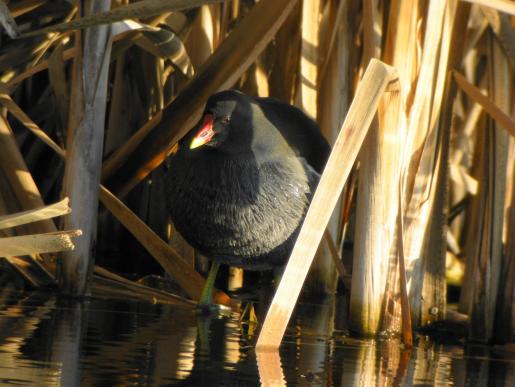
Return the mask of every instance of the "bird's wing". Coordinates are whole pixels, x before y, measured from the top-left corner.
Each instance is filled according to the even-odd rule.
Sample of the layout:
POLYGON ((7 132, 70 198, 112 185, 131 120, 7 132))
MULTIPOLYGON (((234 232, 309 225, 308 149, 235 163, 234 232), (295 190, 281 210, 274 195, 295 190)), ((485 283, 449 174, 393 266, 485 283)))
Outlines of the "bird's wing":
POLYGON ((316 122, 309 117, 301 110, 293 106, 272 98, 256 98, 256 100, 266 118, 276 127, 288 143, 296 152, 298 156, 306 159, 309 164, 319 173, 321 173, 329 155, 330 151, 330 147, 327 141, 321 133, 319 127, 316 122))

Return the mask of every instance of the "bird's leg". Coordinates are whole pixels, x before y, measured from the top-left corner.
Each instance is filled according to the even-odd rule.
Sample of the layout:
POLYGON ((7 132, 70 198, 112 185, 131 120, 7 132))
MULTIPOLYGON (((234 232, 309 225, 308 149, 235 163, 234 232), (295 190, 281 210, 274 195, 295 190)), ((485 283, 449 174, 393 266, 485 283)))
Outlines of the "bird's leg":
POLYGON ((218 271, 220 264, 214 261, 211 266, 210 270, 199 299, 197 307, 202 310, 208 310, 214 308, 213 297, 213 290, 215 281, 218 271))

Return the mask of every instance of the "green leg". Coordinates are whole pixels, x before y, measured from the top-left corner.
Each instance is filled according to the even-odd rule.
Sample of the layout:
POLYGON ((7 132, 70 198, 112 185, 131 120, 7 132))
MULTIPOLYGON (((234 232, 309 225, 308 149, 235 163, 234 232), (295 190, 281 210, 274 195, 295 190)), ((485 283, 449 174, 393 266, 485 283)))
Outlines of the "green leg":
POLYGON ((220 264, 213 261, 207 278, 198 303, 198 307, 202 308, 207 306, 208 307, 213 306, 213 290, 216 277, 220 264))

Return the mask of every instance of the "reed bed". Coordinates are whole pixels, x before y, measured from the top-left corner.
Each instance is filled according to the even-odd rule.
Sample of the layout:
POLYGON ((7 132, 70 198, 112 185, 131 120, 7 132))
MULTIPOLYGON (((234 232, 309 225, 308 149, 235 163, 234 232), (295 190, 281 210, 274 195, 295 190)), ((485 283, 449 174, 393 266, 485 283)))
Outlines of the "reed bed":
MULTIPOLYGON (((65 0, 0 1, 1 46, 0 53, 0 225, 9 223, 9 214, 36 209, 68 196, 72 210, 59 225, 46 217, 20 227, 17 223, 1 229, 0 250, 6 261, 34 288, 54 283, 62 292, 79 296, 90 293, 191 306, 203 287, 202 259, 176 234, 165 215, 163 185, 169 156, 180 138, 198 121, 207 97, 220 89, 237 88, 251 95, 272 96, 299 106, 317 121, 334 150, 323 176, 319 204, 316 198, 305 223, 317 234, 302 232, 292 256, 307 282, 294 284, 308 294, 333 294, 342 280, 350 294, 350 328, 363 336, 403 332, 407 346, 412 326, 416 329, 447 320, 448 282, 460 288, 459 311, 468 317, 467 338, 482 342, 512 342, 514 329, 515 253, 515 141, 513 74, 515 59, 515 5, 510 1, 376 0, 277 0, 243 1, 199 0, 85 1, 81 7, 65 0), (27 234, 51 234, 63 229, 82 230, 59 234, 73 237, 75 248, 56 257, 47 249, 19 250, 28 244, 27 234), (168 274, 178 286, 179 296, 133 281, 149 273, 149 262, 157 262, 152 272, 168 274), (364 77, 366 68, 373 63, 393 69, 391 75, 381 80, 364 77), (377 92, 376 106, 367 104, 361 96, 377 92), (343 247, 350 241, 354 249, 351 260, 343 247), (360 127, 359 140, 347 131, 360 127)), ((297 299, 280 298, 280 291, 275 295, 290 313, 297 299)), ((218 290, 217 302, 237 307, 228 295, 218 290)), ((283 309, 264 324, 289 321, 283 309)), ((288 268, 279 288, 292 289, 288 268)), ((62 247, 70 250, 70 238, 62 247)))

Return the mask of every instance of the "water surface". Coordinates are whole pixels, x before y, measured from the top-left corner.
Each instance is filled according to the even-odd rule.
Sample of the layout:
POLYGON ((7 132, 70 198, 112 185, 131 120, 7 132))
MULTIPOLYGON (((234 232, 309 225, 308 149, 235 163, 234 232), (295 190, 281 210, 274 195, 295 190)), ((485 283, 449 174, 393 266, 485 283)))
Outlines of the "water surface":
POLYGON ((486 346, 465 346, 457 340, 453 343, 440 343, 418 335, 414 350, 404 350, 398 340, 360 340, 349 337, 339 315, 341 299, 329 299, 322 303, 303 302, 296 310, 279 353, 256 356, 253 346, 256 340, 255 326, 240 322, 237 314, 216 318, 199 317, 190 310, 171 306, 135 302, 92 299, 80 302, 46 293, 19 293, 4 291, 0 296, 0 385, 53 386, 157 386, 161 385, 224 386, 292 385, 307 386, 391 386, 400 385, 515 386, 515 358, 486 346))

